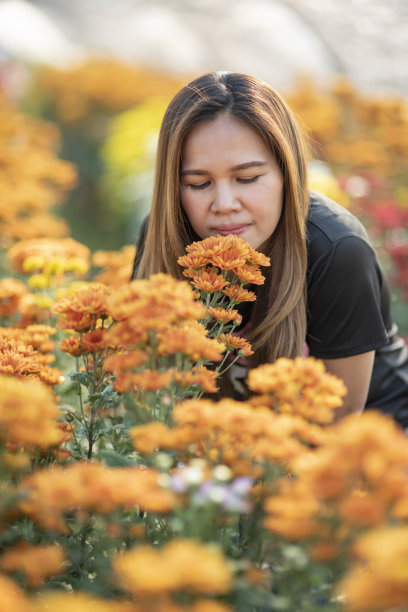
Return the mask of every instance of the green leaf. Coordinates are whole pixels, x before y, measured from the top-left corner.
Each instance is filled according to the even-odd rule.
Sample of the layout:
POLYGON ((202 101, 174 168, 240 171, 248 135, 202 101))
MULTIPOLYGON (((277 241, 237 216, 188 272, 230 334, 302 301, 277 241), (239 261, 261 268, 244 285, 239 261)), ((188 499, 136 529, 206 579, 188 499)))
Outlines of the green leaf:
POLYGON ((110 467, 127 467, 131 466, 144 465, 144 461, 140 458, 122 455, 113 450, 109 449, 104 449, 99 452, 100 456, 104 459, 105 463, 110 467))

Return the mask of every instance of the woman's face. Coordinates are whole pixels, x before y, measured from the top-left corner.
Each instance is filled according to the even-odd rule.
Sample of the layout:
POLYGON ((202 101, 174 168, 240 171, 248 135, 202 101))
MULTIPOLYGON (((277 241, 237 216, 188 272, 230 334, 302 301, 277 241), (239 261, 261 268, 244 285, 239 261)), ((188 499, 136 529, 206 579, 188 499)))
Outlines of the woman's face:
POLYGON ((245 123, 225 113, 218 115, 212 120, 202 122, 192 129, 184 143, 182 155, 181 204, 194 230, 202 239, 219 234, 223 235, 234 234, 241 237, 255 249, 261 250, 276 228, 282 212, 283 194, 283 176, 272 154, 258 134, 245 123))

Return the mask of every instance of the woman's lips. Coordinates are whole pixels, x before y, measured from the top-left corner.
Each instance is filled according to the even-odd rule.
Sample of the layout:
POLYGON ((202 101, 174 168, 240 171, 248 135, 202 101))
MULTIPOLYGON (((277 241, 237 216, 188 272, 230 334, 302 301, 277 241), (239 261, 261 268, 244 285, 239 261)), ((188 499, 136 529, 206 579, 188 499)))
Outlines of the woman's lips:
POLYGON ((214 227, 215 232, 221 235, 225 235, 232 234, 239 235, 243 233, 250 226, 246 225, 232 225, 228 226, 223 226, 215 228, 214 227))

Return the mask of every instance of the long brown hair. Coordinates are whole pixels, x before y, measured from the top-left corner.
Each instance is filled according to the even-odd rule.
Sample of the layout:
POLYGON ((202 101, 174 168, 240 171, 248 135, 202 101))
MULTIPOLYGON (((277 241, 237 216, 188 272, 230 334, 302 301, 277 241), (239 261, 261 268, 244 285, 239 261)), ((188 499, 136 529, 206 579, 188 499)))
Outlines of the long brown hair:
POLYGON ((284 198, 281 218, 269 241, 266 254, 271 257, 271 267, 266 269, 266 283, 259 288, 251 317, 251 340, 255 349, 254 364, 272 361, 281 356, 294 357, 300 354, 306 336, 306 269, 307 265, 306 222, 309 200, 307 185, 307 148, 304 136, 290 109, 281 96, 267 84, 257 78, 240 73, 218 72, 201 76, 184 87, 169 104, 161 126, 156 163, 156 173, 151 211, 142 252, 138 254, 137 278, 145 278, 156 272, 164 272, 178 278, 184 278, 176 259, 185 253, 186 245, 199 238, 194 232, 181 206, 180 193, 182 148, 185 139, 193 127, 202 122, 212 120, 220 113, 227 113, 243 121, 258 133, 273 154, 281 170, 284 181, 284 198))

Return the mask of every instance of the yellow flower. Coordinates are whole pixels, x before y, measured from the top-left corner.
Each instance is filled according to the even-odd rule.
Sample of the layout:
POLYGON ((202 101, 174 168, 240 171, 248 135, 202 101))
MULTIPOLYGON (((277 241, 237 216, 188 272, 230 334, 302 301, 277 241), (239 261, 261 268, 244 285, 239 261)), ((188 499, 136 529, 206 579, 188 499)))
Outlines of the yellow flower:
POLYGON ((31 268, 32 262, 43 262, 42 268, 36 268, 46 273, 48 267, 49 274, 63 273, 65 262, 75 258, 83 260, 85 273, 89 268, 89 262, 90 252, 87 247, 71 238, 56 239, 46 238, 34 238, 32 239, 22 240, 11 247, 8 251, 8 257, 19 272, 24 272, 24 262, 28 259, 28 268, 31 268))
POLYGON ((36 274, 29 277, 28 282, 29 287, 33 289, 44 289, 50 286, 50 281, 49 277, 45 274, 36 274))

